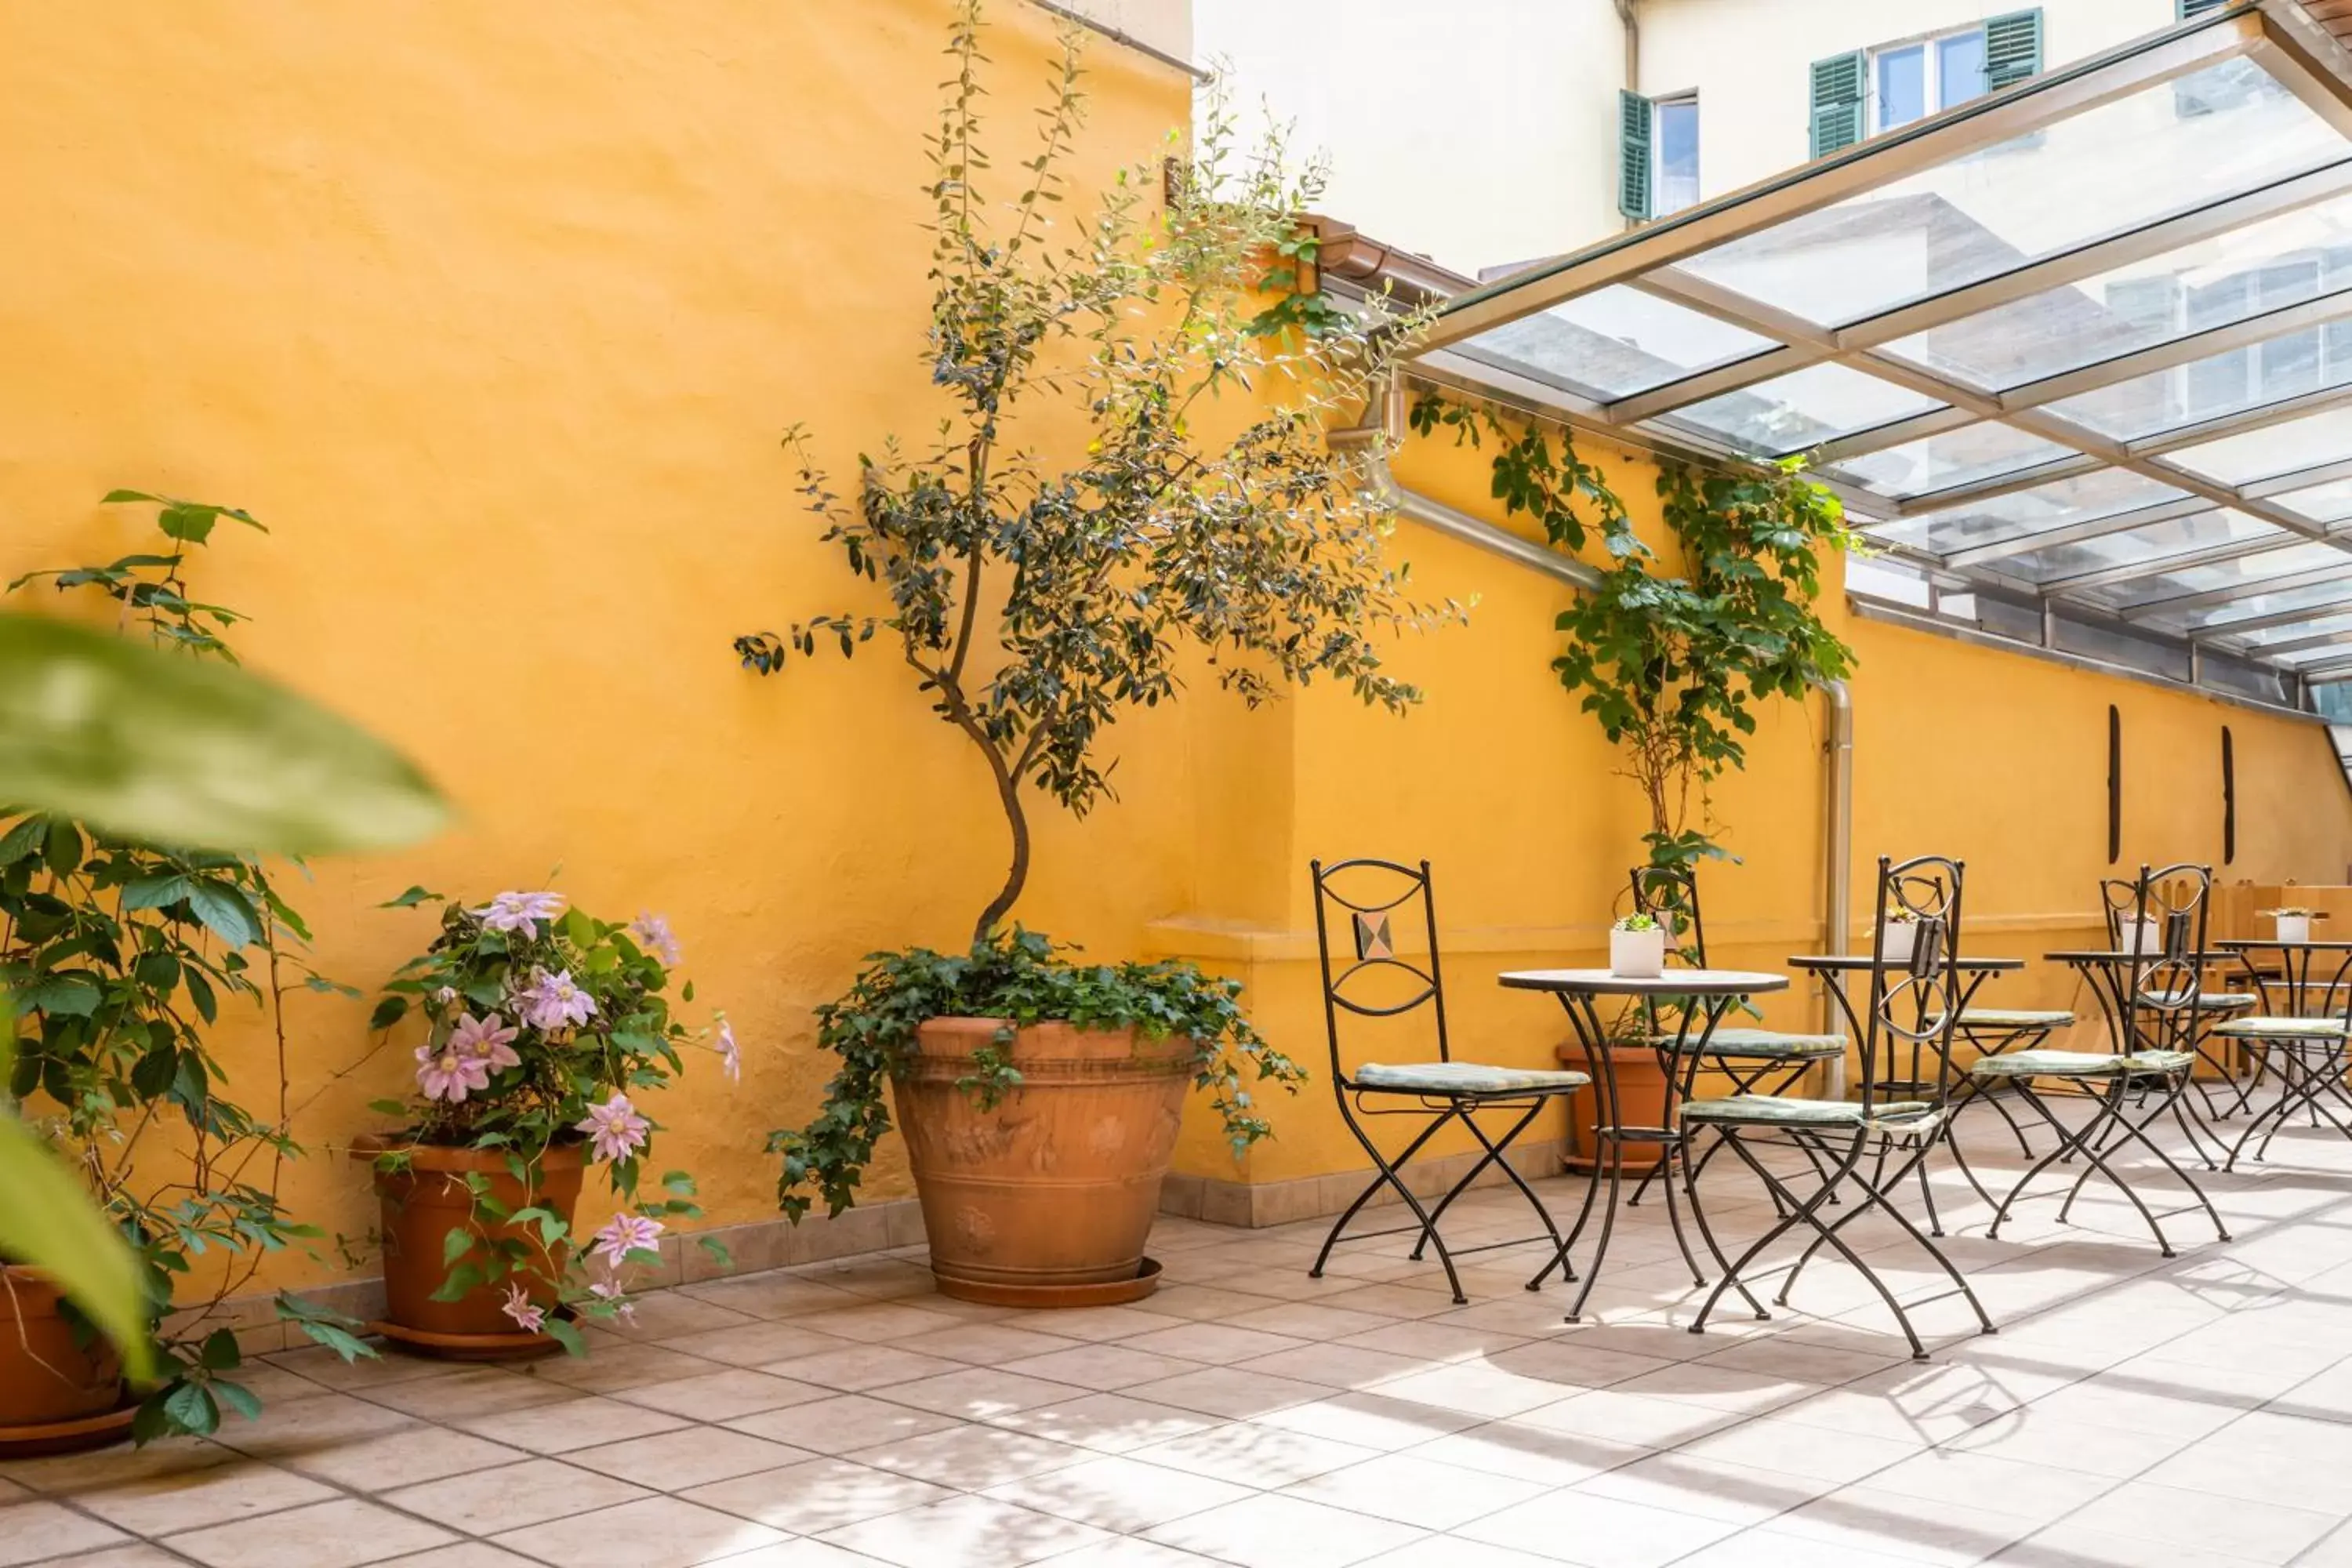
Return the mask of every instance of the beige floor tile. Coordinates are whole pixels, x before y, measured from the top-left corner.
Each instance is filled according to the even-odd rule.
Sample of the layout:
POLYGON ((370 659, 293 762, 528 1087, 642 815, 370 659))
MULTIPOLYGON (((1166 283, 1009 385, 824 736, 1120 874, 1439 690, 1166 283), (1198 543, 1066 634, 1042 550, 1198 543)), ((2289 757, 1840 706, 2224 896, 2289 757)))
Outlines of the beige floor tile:
POLYGON ((494 1543, 565 1568, 689 1568, 782 1542, 782 1534, 766 1526, 673 1497, 653 1497, 500 1534, 494 1543))
POLYGON ((387 1561, 379 1568, 540 1568, 533 1561, 484 1542, 465 1542, 450 1546, 436 1548, 387 1561))
POLYGON ((378 1492, 463 1472, 511 1463, 529 1457, 522 1451, 445 1427, 412 1425, 392 1431, 288 1454, 279 1460, 287 1467, 351 1490, 378 1492))
POLYGON ((1987 1494, 1959 1505, 1934 1503, 1864 1485, 1843 1488, 1772 1520, 1766 1528, 1776 1535, 1792 1536, 1852 1552, 1879 1552, 1901 1559, 1962 1568, 2022 1541, 2047 1520, 2005 1510, 2000 1494, 1987 1494))
POLYGON ((990 1424, 1105 1452, 1123 1453, 1221 1425, 1221 1418, 1116 1394, 1090 1394, 991 1418, 990 1424))
POLYGON ((1618 1394, 1705 1406, 1741 1415, 1761 1415, 1821 1391, 1820 1384, 1793 1376, 1780 1376, 1723 1366, 1718 1357, 1703 1361, 1672 1363, 1610 1385, 1618 1394))
POLYGON ((903 1302, 876 1301, 843 1310, 811 1314, 793 1321, 805 1328, 864 1342, 882 1342, 953 1329, 965 1321, 945 1311, 903 1302))
POLYGON ((920 1354, 890 1344, 838 1343, 818 1353, 761 1363, 760 1369, 771 1374, 844 1392, 861 1392, 967 1370, 966 1364, 949 1359, 920 1354))
POLYGON ((1656 1449, 1576 1432, 1555 1432, 1514 1422, 1495 1422, 1433 1440, 1412 1450, 1414 1456, 1478 1471, 1540 1482, 1550 1489, 1567 1487, 1656 1453, 1656 1449))
POLYGON ((1378 1330, 1395 1321, 1392 1315, 1306 1302, 1286 1302, 1244 1313, 1224 1322, 1227 1327, 1257 1331, 1321 1344, 1336 1342, 1353 1335, 1378 1330))
POLYGON ((1704 1458, 1685 1450, 1652 1454, 1579 1483, 1577 1489, 1584 1493, 1744 1526, 1760 1522, 1835 1490, 1838 1483, 1704 1458))
POLYGON ((1104 1542, 1104 1532, 1081 1522, 988 1499, 967 1495, 839 1528, 822 1537, 825 1542, 905 1568, 941 1568, 950 1563, 987 1563, 992 1568, 1014 1568, 1104 1542))
POLYGON ((1597 1436, 1616 1442, 1656 1447, 1673 1447, 1737 1425, 1738 1416, 1706 1406, 1644 1398, 1608 1389, 1586 1392, 1510 1417, 1516 1424, 1539 1429, 1597 1436))
POLYGON ((1242 1314, 1278 1304, 1278 1300, 1214 1286, 1181 1284, 1164 1287, 1150 1298, 1150 1312, 1188 1321, 1228 1321, 1242 1314))
POLYGON ((0 1475, 37 1493, 59 1494, 238 1462, 242 1457, 238 1452, 212 1442, 185 1437, 163 1439, 144 1447, 118 1447, 80 1453, 0 1462, 0 1475))
POLYGON ((837 1455, 887 1442, 898 1441, 963 1425, 952 1417, 860 1394, 836 1394, 829 1398, 727 1420, 728 1428, 817 1453, 837 1455))
POLYGON ((2208 1493, 2126 1481, 2086 1506, 2064 1521, 2087 1530, 2162 1542, 2168 1546, 2233 1555, 2262 1563, 2285 1563, 2336 1526, 2340 1515, 2277 1506, 2252 1507, 2242 1501, 2208 1493))
POLYGON ((892 1568, 879 1560, 816 1540, 796 1539, 760 1548, 724 1560, 727 1568, 892 1568))
POLYGON ((1277 1488, 1379 1457, 1378 1449, 1241 1421, 1133 1450, 1131 1457, 1146 1462, 1256 1488, 1277 1488))
POLYGON ((637 1500, 648 1494, 638 1486, 547 1458, 533 1458, 444 1477, 383 1494, 385 1502, 469 1534, 484 1536, 637 1500))
POLYGON ((453 1542, 458 1538, 446 1530, 369 1502, 347 1498, 167 1537, 161 1544, 213 1568, 351 1568, 453 1542))
POLYGON ((49 1559, 42 1564, 42 1568, 184 1568, 185 1561, 151 1544, 140 1542, 60 1558, 49 1559))
POLYGON ((702 1421, 719 1421, 832 1397, 835 1391, 744 1368, 727 1368, 674 1381, 618 1390, 614 1398, 702 1421))
POLYGON ((996 1323, 971 1323, 892 1342, 896 1348, 908 1352, 992 1368, 1018 1360, 1072 1347, 1077 1338, 996 1323))
POLYGON ((1755 1419, 1710 1433, 1687 1444, 1685 1451, 1706 1458, 1845 1484, 1863 1479, 1922 1451, 1920 1446, 1905 1440, 1877 1437, 1764 1419, 1755 1419))
MULTIPOLYGON (((522 1373, 490 1367, 475 1367, 436 1377, 409 1380, 365 1391, 365 1397, 372 1403, 423 1419, 445 1423, 542 1405, 581 1397, 575 1390, 522 1373)), ((305 1401, 304 1407, 318 1405, 318 1401, 305 1401)))
POLYGON ((566 1462, 655 1489, 672 1492, 759 1471, 774 1469, 812 1457, 807 1451, 725 1428, 698 1426, 568 1452, 566 1462))
POLYGON ((1002 1320, 999 1326, 1038 1331, 1063 1338, 1091 1342, 1108 1342, 1177 1325, 1193 1320, 1134 1307, 1105 1307, 1024 1313, 1002 1320))
POLYGON ((535 1364, 534 1375, 584 1393, 612 1393, 641 1385, 674 1381, 708 1373, 711 1363, 656 1343, 622 1343, 602 1347, 590 1355, 551 1357, 535 1364))
POLYGON ((1223 1568, 1217 1561, 1136 1537, 1123 1535, 1052 1559, 1054 1568, 1223 1568))
POLYGON ((936 1282, 920 1253, 853 1256, 799 1267, 789 1271, 789 1277, 837 1289, 866 1301, 885 1301, 936 1296, 936 1282))
POLYGON ((1448 1535, 1433 1535, 1365 1561, 1359 1568, 1557 1568, 1557 1561, 1448 1535))
POLYGON ((840 1288, 814 1279, 775 1272, 742 1276, 686 1287, 681 1294, 759 1319, 782 1320, 814 1312, 843 1310, 856 1305, 862 1299, 840 1288))
POLYGON ((494 1442, 536 1453, 551 1454, 671 1430, 687 1424, 685 1418, 636 1404, 600 1395, 459 1420, 453 1424, 494 1442))
POLYGON ((1393 1454, 1304 1480, 1284 1489, 1286 1495, 1425 1530, 1447 1531, 1538 1497, 1549 1489, 1541 1483, 1471 1470, 1406 1454, 1393 1454))
POLYGON ((1597 1568, 1657 1568, 1731 1535, 1737 1527, 1718 1521, 1595 1496, 1580 1489, 1556 1492, 1479 1520, 1453 1532, 1474 1540, 1597 1568))
POLYGON ((2036 1527, 2056 1521, 2116 1485, 2113 1478, 2043 1464, 1946 1449, 1932 1449, 1871 1473, 1866 1484, 1874 1490, 1940 1503, 1968 1505, 1988 1501, 2008 1514, 2031 1517, 2036 1527))
POLYGON ((1007 1363, 1002 1370, 1101 1392, 1119 1391, 1202 1369, 1200 1363, 1131 1350, 1122 1342, 1082 1345, 1007 1363))
MULTIPOLYGON (((2173 1542, 2162 1546, 2160 1559, 2152 1555, 2151 1543, 2146 1539, 2099 1532, 2063 1521, 1995 1553, 1984 1561, 2010 1568, 2146 1568, 2159 1561, 2162 1568, 2246 1568, 2249 1559, 2186 1548, 2173 1542)), ((2350 1559, 2324 1556, 2326 1542, 2298 1561, 2298 1568, 2338 1568, 2350 1559)))
POLYGON ((854 1462, 906 1474, 961 1490, 975 1491, 1018 1479, 1085 1462, 1096 1457, 1091 1450, 998 1427, 983 1426, 961 1426, 949 1429, 859 1449, 844 1456, 854 1462))
POLYGON ((690 1333, 661 1342, 666 1348, 707 1361, 733 1366, 751 1367, 846 1349, 845 1342, 835 1336, 816 1333, 794 1321, 774 1322, 753 1321, 718 1329, 690 1333))
POLYGON ((131 1538, 121 1531, 52 1501, 33 1501, 16 1504, 0 1512, 0 1564, 21 1564, 128 1542, 131 1538))
POLYGON ((1456 1310, 1459 1305, 1444 1290, 1442 1281, 1416 1278, 1369 1285, 1318 1298, 1313 1304, 1336 1310, 1373 1314, 1398 1320, 1424 1320, 1456 1310))
POLYGON ((1214 1321, 1203 1321, 1136 1336, 1121 1342, 1129 1349, 1177 1357, 1209 1365, 1231 1365, 1278 1352, 1308 1348, 1309 1340, 1214 1321))
POLYGON ((300 1468, 300 1456, 415 1425, 415 1418, 382 1405, 338 1394, 267 1408, 259 1421, 224 1427, 215 1441, 251 1456, 300 1468))
POLYGON ((1329 1397, 1334 1389, 1329 1385, 1232 1368, 1217 1367, 1188 1370, 1173 1375, 1126 1386, 1123 1391, 1133 1397, 1231 1419, 1243 1419, 1329 1397))
POLYGON ((1247 1487, 1119 1457, 1105 1457, 992 1487, 985 1496, 1129 1535, 1254 1494, 1247 1487))
POLYGON ((1341 1389, 1360 1389, 1377 1386, 1389 1381, 1428 1369, 1426 1359, 1352 1345, 1314 1344, 1251 1358, 1233 1369, 1248 1374, 1286 1378, 1341 1389))
POLYGON ((1482 1424, 1476 1415, 1388 1397, 1383 1391, 1338 1393, 1327 1398, 1275 1411, 1255 1418, 1260 1425, 1331 1438, 1388 1452, 1417 1447, 1433 1438, 1482 1424))
POLYGON ((77 1492, 74 1500, 79 1507, 132 1534, 154 1537, 331 1499, 339 1495, 331 1488, 285 1469, 253 1460, 143 1479, 111 1488, 77 1492))
POLYGON ((968 1420, 985 1420, 1027 1409, 1083 1397, 1087 1391, 1065 1384, 982 1367, 966 1367, 956 1371, 893 1385, 878 1392, 880 1397, 968 1420))
POLYGON ((1425 1532, 1412 1527, 1286 1495, 1257 1495, 1166 1523, 1145 1533, 1150 1539, 1247 1568, 1343 1568, 1412 1542, 1425 1532))
POLYGON ((408 1353, 381 1342, 373 1342, 380 1352, 376 1357, 348 1361, 326 1347, 308 1344, 259 1358, 263 1363, 298 1375, 311 1384, 345 1393, 465 1370, 459 1363, 408 1353))
POLYGON ((1396 1321, 1376 1329, 1348 1336, 1339 1342, 1349 1346, 1385 1352, 1432 1363, 1446 1363, 1484 1359, 1504 1351, 1535 1342, 1526 1336, 1496 1331, 1415 1321, 1396 1321))
POLYGON ((954 1492, 919 1479, 838 1459, 820 1458, 696 1488, 683 1494, 689 1500, 793 1533, 814 1535, 862 1521, 947 1500, 954 1492))

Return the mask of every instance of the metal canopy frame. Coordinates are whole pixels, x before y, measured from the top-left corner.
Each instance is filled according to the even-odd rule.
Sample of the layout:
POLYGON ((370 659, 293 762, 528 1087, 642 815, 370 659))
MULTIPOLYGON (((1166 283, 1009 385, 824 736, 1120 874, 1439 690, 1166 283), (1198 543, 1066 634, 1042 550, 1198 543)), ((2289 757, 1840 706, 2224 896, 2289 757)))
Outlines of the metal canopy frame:
MULTIPOLYGON (((2278 656, 2352 642, 2352 632, 2251 641, 2247 636, 2352 612, 2352 497, 2322 519, 2281 498, 2352 478, 2352 58, 2290 0, 2240 3, 1870 140, 1793 171, 1452 299, 1416 353, 1413 374, 1654 449, 1717 461, 1781 458, 1688 417, 1713 398, 1746 398, 1764 416, 1815 417, 1771 399, 1777 378, 1805 373, 1876 382, 1903 413, 1804 448, 1815 473, 1883 543, 1950 592, 1979 585, 2143 635, 2172 624, 2191 647, 2232 653, 2281 674, 2288 689, 2352 676, 2352 658, 2291 663, 2278 656), (2075 118, 2171 85, 2175 140, 2222 161, 2204 184, 2184 173, 2179 191, 2211 198, 2111 231, 2019 244, 1916 177, 2035 182, 2035 156, 2075 118), (2084 285, 2136 267, 2176 290, 2200 274, 2242 283, 2245 312, 2210 324, 2165 317, 2156 342, 2084 337, 2084 363, 1997 387, 1979 384, 1892 346, 2047 294, 2052 309, 2125 320, 2084 285), (1776 237, 1832 247, 1912 241, 1911 268, 1928 279, 1952 235, 1990 242, 1951 285, 1828 324, 1725 285, 1725 256, 1763 283, 1853 258, 1771 250, 1776 237), (2311 343, 2309 381, 2253 400, 2123 437, 2099 430, 2059 405, 2164 373, 2237 352, 2263 367, 2263 344, 2311 343), (1763 340, 1751 353, 1691 368, 1651 355, 1643 385, 1612 397, 1547 353, 1646 353, 1632 331, 1612 335, 1589 321, 1632 301, 1626 290, 1734 343, 1763 340), (1895 525, 2011 498, 2107 469, 2149 481, 2129 506, 1998 525, 2013 531, 1939 552, 1884 536, 1895 525), (2278 303, 2254 298, 2254 279, 2275 254, 2150 274, 2145 268, 2189 245, 2221 247, 2254 224, 2286 223, 2337 202, 2325 262, 2310 260, 2311 289, 2278 303), (1931 437, 2004 427, 2032 459, 1911 494, 1869 479, 1853 461, 1931 437), (2210 445, 2330 416, 2347 421, 2339 447, 2292 453, 2294 468, 2244 473, 2199 458, 2210 445), (2267 169, 2232 130, 2232 113, 2259 99, 2261 111, 2294 116, 2308 165, 2267 169), (2341 582, 2343 591, 2292 611, 2214 616, 2242 600, 2341 582), (1917 233, 1832 230, 1852 217, 1916 213, 1917 233), (2252 79, 2260 89, 2231 100, 2213 86, 2252 79), (1535 320, 1581 300, 1584 317, 1535 320), (2018 558, 2045 552, 2047 569, 2028 573, 2018 558), (2342 552, 2341 564, 2305 561, 2315 550, 2342 552), (2242 188, 2214 188, 2252 163, 2242 188), (1575 331, 1554 350, 1537 333, 1575 331)), ((2039 195, 2044 206, 2063 209, 2063 184, 2039 195)), ((1907 258, 1877 253, 1890 270, 1907 258)))

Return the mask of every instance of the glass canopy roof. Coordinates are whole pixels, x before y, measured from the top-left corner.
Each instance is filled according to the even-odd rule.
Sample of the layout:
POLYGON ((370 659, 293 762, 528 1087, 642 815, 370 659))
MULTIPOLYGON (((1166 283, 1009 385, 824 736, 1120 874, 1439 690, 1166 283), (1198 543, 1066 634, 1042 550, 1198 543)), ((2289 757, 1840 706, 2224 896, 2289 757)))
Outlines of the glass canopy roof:
POLYGON ((2321 679, 2352 678, 2352 83, 2280 0, 2239 4, 1885 134, 1785 174, 1452 299, 1417 353, 1454 383, 1660 450, 1722 459, 1803 458, 1884 549, 1964 595, 1973 584, 2205 644, 2321 679))

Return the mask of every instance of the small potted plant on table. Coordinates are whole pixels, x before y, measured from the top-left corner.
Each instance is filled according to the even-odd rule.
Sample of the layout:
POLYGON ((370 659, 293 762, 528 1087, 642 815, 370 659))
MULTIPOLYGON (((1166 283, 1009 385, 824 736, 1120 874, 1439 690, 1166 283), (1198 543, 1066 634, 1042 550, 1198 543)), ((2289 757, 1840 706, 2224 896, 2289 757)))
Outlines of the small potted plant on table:
POLYGON ((2258 915, 2274 921, 2274 940, 2282 943, 2294 944, 2308 942, 2312 938, 2312 925, 2314 921, 2328 918, 2325 911, 2304 906, 2285 906, 2273 910, 2257 911, 2258 915))
POLYGON ((1636 912, 1619 918, 1612 926, 1610 936, 1610 968, 1612 974, 1625 978, 1656 978, 1662 974, 1665 958, 1665 930, 1648 913, 1636 912))
MULTIPOLYGON (((444 904, 440 933, 389 983, 372 1022, 390 1031, 415 1007, 425 1017, 426 1037, 415 1047, 416 1098, 376 1102, 375 1110, 405 1119, 402 1129, 356 1140, 352 1157, 371 1162, 380 1202, 387 1319, 374 1326, 395 1344, 454 1359, 500 1360, 586 1348, 574 1320, 609 1320, 630 1312, 628 1267, 656 1264, 667 1219, 698 1216, 691 1176, 679 1170, 662 1175, 652 1196, 640 1191, 657 1124, 640 1107, 683 1068, 681 1049, 703 1038, 672 1016, 666 994, 678 949, 665 921, 647 915, 625 925, 594 920, 552 891, 507 891, 475 908, 412 888, 392 905, 444 904), (615 1207, 583 1247, 572 1231, 586 1168, 604 1164, 615 1207)), ((731 1079, 740 1068, 731 1026, 719 1015, 707 1041, 731 1079)))

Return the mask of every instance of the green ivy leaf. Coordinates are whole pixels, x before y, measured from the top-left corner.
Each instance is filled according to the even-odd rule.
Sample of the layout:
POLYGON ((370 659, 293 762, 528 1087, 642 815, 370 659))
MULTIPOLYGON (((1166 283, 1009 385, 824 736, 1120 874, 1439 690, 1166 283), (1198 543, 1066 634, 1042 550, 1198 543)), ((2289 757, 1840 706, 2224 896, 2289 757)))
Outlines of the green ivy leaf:
POLYGON ((199 879, 190 883, 186 900, 191 912, 226 945, 235 950, 257 943, 262 936, 259 915, 241 891, 227 884, 209 879, 199 879))

